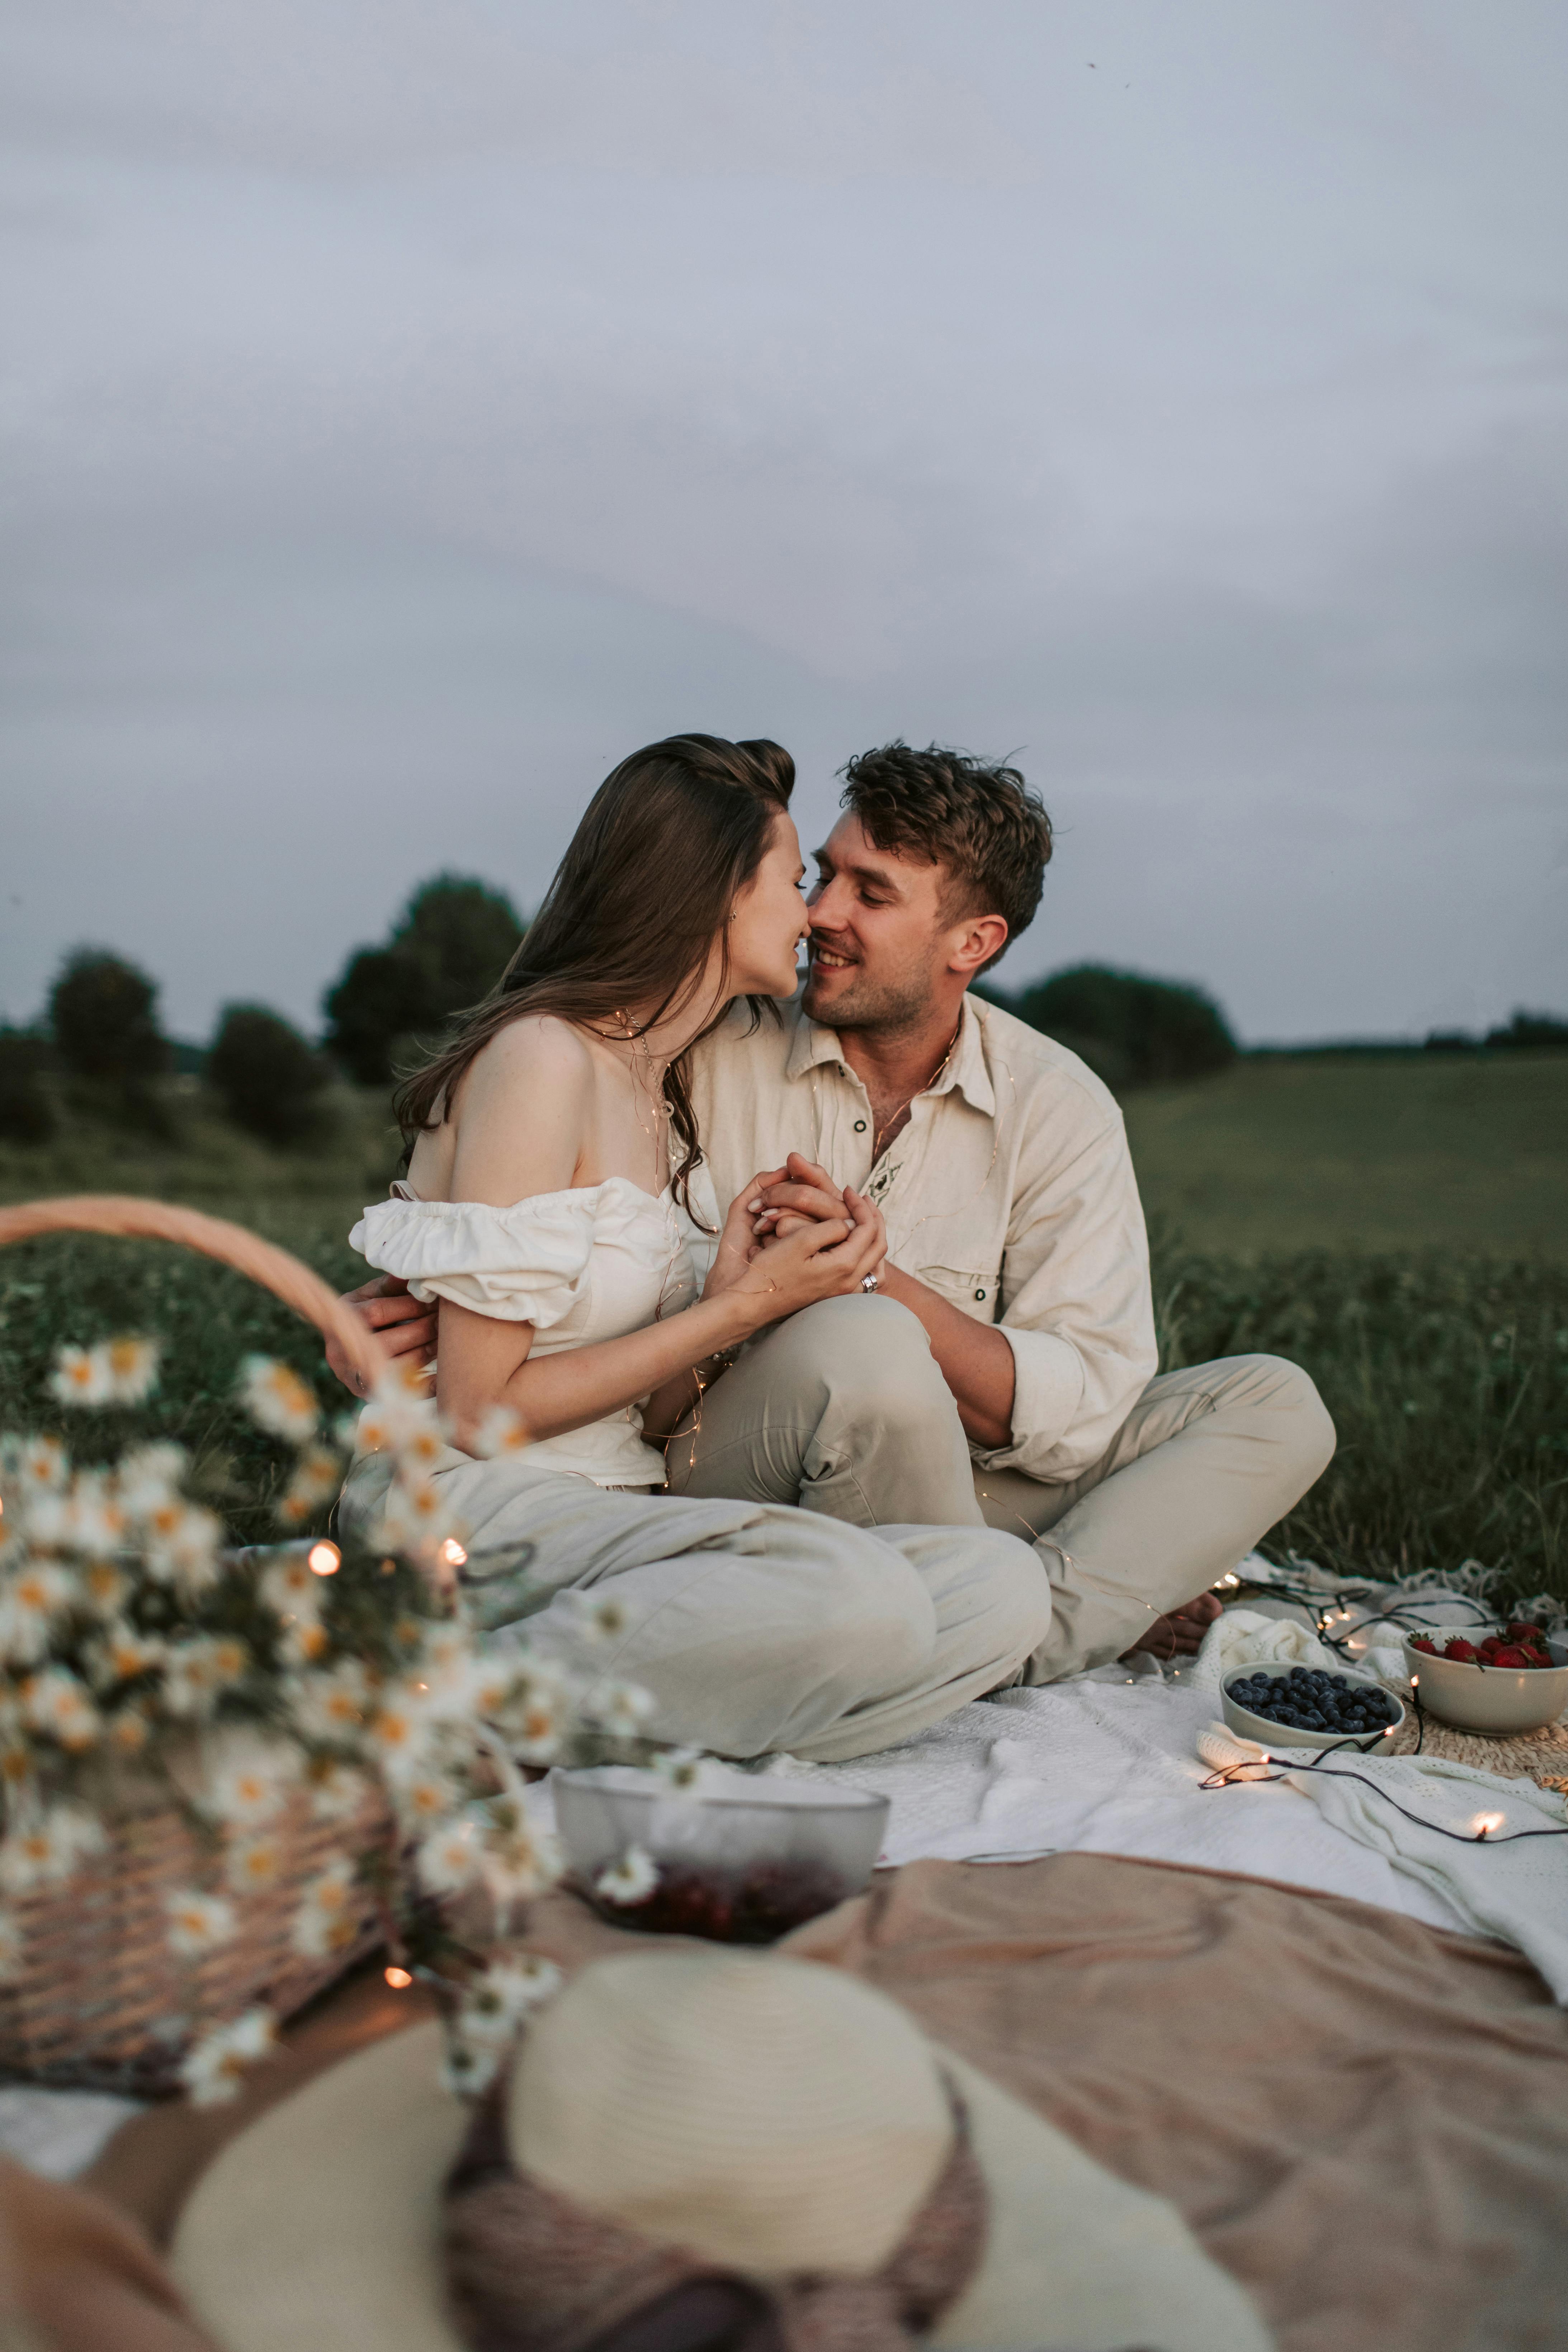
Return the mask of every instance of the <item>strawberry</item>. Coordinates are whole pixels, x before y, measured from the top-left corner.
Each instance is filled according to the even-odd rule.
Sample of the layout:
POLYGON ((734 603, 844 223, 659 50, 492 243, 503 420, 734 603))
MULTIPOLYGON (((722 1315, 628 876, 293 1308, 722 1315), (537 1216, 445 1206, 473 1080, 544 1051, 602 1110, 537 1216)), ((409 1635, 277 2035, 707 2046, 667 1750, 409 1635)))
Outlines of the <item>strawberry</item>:
POLYGON ((1533 1662, 1522 1647, 1513 1644, 1508 1644, 1499 1649, 1495 1654, 1494 1663, 1500 1668, 1517 1669, 1528 1666, 1533 1662))
POLYGON ((1412 1648, 1430 1655, 1437 1655, 1434 1642, 1427 1636, 1415 1637, 1411 1644, 1412 1648))
POLYGON ((1521 1642, 1531 1641, 1540 1644, 1543 1640, 1543 1628, 1532 1622, 1517 1622, 1510 1624, 1507 1630, 1507 1638, 1511 1642, 1521 1642))
POLYGON ((1462 1636, 1455 1636, 1447 1642, 1442 1654, 1446 1659, 1457 1662, 1470 1663, 1476 1662, 1478 1654, 1474 1645, 1462 1636))

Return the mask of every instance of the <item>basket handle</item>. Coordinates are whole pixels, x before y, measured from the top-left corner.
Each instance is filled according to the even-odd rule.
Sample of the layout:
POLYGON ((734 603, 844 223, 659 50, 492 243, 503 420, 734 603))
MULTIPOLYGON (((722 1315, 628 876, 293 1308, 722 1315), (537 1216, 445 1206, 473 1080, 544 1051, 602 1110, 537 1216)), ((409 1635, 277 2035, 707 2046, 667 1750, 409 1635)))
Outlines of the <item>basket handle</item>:
POLYGON ((367 1393, 386 1368, 377 1346, 361 1319, 334 1295, 324 1280, 292 1254, 231 1222, 181 1206, 139 1197, 108 1194, 43 1199, 0 1210, 0 1245, 60 1232, 82 1232, 169 1241, 225 1263, 268 1289, 323 1334, 335 1338, 364 1381, 367 1393))

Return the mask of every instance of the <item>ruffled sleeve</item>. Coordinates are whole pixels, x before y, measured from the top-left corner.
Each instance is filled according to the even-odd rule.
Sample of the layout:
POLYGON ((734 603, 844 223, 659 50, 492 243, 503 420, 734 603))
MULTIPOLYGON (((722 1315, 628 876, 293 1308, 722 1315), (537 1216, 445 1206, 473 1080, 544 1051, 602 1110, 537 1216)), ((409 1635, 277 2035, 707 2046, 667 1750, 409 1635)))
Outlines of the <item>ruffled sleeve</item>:
POLYGON ((387 1200, 369 1207, 349 1238, 373 1268, 407 1280, 412 1295, 423 1302, 440 1297, 496 1318, 528 1322, 543 1330, 563 1319, 581 1300, 588 1285, 598 1222, 598 1188, 592 1193, 540 1195, 505 1209, 475 1203, 387 1200))

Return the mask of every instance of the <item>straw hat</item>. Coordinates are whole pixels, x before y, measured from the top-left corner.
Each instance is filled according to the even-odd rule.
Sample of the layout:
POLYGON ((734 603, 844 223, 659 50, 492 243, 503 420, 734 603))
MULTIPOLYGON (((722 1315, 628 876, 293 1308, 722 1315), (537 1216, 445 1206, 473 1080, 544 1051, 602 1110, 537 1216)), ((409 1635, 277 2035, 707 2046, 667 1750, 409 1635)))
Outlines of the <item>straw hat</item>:
MULTIPOLYGON (((1082 2352, 1267 2352, 1268 2339, 1243 2292, 1202 2253, 1171 2205, 1120 2181, 975 2071, 930 2042, 896 2003, 837 1969, 771 1955, 677 1949, 603 1959, 586 1968, 531 2027, 503 2097, 511 2163, 546 2192, 721 2273, 765 2287, 800 2274, 851 2281, 881 2271, 954 2156, 957 2099, 987 2207, 978 2260, 927 2340, 940 2346, 1082 2352)), ((469 2111, 438 2086, 439 2027, 426 2024, 374 2045, 314 2080, 227 2145, 195 2189, 176 2231, 173 2266, 197 2315, 230 2352, 465 2352, 446 2302, 441 2249, 444 2184, 468 2131, 469 2111)))

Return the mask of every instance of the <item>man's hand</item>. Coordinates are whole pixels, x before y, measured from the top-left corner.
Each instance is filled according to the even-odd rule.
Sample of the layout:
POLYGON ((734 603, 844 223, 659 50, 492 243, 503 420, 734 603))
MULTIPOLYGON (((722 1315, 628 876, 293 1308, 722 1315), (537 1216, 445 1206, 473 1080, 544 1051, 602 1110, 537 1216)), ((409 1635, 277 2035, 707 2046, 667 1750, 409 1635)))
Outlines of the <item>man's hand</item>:
POLYGON ((791 1153, 784 1169, 758 1178, 752 1194, 755 1209, 753 1233, 759 1244, 783 1239, 812 1222, 839 1222, 848 1215, 843 1190, 833 1181, 827 1171, 797 1152, 791 1153))
MULTIPOLYGON (((437 1344, 437 1311, 412 1297, 405 1279, 380 1275, 343 1297, 342 1303, 352 1308, 376 1339, 377 1345, 389 1362, 413 1355, 423 1361, 433 1355, 437 1344)), ((330 1337, 325 1343, 326 1360, 336 1378, 355 1395, 366 1394, 364 1382, 336 1342, 330 1337)), ((433 1392, 433 1383, 426 1383, 426 1392, 433 1392)))

